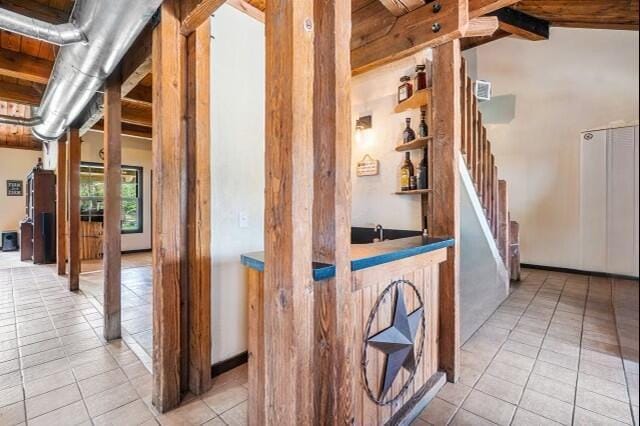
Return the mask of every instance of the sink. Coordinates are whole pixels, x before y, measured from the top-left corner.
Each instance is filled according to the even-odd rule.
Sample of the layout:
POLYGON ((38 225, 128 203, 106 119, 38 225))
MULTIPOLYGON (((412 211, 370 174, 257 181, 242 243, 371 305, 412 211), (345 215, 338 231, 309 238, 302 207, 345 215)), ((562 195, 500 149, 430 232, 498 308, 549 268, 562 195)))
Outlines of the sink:
MULTIPOLYGON (((370 244, 374 242, 374 239, 378 238, 378 235, 374 228, 356 227, 351 227, 351 244, 370 244)), ((416 236, 422 236, 422 231, 389 229, 383 229, 384 240, 391 240, 416 236)))

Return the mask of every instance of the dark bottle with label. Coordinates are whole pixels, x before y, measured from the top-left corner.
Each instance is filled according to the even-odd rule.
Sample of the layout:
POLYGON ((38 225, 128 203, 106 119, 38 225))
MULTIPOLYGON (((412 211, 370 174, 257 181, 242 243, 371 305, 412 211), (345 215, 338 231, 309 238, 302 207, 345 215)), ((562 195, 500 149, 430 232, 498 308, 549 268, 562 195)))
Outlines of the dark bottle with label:
POLYGON ((414 167, 411 161, 409 152, 405 152, 405 159, 401 167, 400 172, 400 187, 401 191, 407 191, 411 189, 411 179, 414 175, 414 167))
POLYGON ((403 133, 403 143, 408 143, 416 139, 416 135, 414 130, 411 127, 411 118, 407 118, 405 119, 406 123, 406 127, 403 133))
POLYGON ((423 90, 427 88, 427 79, 426 66, 423 64, 421 64, 416 66, 415 71, 415 89, 418 90, 423 90))
POLYGON ((417 183, 418 189, 428 189, 428 150, 426 146, 424 149, 424 154, 422 159, 419 164, 417 183))
POLYGON ((418 134, 420 138, 425 138, 429 136, 429 130, 428 126, 426 122, 426 111, 422 111, 421 114, 421 119, 418 130, 418 134))
POLYGON ((413 86, 411 82, 411 78, 408 76, 403 76, 400 80, 401 84, 398 88, 398 104, 410 98, 413 94, 413 86))

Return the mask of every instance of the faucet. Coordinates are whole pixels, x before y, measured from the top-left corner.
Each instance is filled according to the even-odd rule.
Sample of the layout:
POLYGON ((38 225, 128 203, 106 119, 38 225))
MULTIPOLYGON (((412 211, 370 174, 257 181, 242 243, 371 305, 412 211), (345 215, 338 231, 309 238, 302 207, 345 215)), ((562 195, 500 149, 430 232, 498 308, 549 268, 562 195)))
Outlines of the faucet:
POLYGON ((375 231, 378 235, 378 237, 376 239, 379 241, 384 241, 384 230, 382 226, 382 225, 379 224, 375 226, 375 231))

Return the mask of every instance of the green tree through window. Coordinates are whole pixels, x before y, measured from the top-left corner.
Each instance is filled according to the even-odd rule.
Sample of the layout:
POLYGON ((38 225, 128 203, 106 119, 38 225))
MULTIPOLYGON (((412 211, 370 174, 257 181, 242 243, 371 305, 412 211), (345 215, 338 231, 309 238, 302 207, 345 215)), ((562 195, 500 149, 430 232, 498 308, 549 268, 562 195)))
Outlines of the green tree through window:
MULTIPOLYGON (((143 233, 142 212, 142 168, 131 166, 122 166, 121 177, 121 219, 122 233, 143 233)), ((103 222, 104 212, 104 168, 102 164, 90 163, 82 163, 81 168, 80 180, 81 220, 92 222, 103 222)))

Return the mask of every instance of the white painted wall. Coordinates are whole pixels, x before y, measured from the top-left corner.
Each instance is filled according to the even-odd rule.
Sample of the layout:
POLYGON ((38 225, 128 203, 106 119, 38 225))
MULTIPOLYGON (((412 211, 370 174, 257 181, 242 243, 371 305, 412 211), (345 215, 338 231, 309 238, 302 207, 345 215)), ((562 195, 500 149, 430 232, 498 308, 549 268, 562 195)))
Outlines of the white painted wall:
POLYGON ((42 156, 42 151, 37 151, 6 148, 0 148, 0 231, 19 231, 19 223, 25 216, 26 194, 26 177, 37 163, 38 158, 42 156), (23 196, 19 197, 15 196, 7 197, 6 188, 6 180, 21 180, 23 183, 23 196))
MULTIPOLYGON (((380 223, 384 228, 421 230, 422 226, 420 220, 421 196, 395 195, 399 187, 399 169, 404 159, 404 153, 395 152, 395 146, 401 143, 406 117, 412 117, 412 127, 417 131, 420 115, 419 111, 399 114, 394 114, 394 108, 397 104, 397 89, 400 77, 415 70, 415 64, 424 63, 425 58, 431 59, 431 51, 427 50, 413 56, 373 70, 352 79, 352 110, 354 127, 358 117, 372 114, 373 128, 353 138, 352 153, 352 225, 358 227, 372 227, 380 223), (367 153, 380 162, 380 173, 376 176, 356 177, 356 165, 363 157, 367 153)), ((421 151, 411 151, 413 161, 416 168, 422 157, 421 151)))
POLYGON ((520 222, 522 262, 572 268, 580 268, 580 207, 579 192, 580 170, 580 131, 620 120, 631 121, 638 119, 638 32, 584 29, 570 29, 552 28, 549 41, 533 42, 510 38, 496 41, 465 53, 473 73, 479 78, 491 81, 496 99, 481 106, 501 177, 508 181, 512 218, 520 222))
MULTIPOLYGON (((121 240, 122 251, 151 249, 151 171, 152 165, 151 140, 122 136, 122 165, 138 166, 143 168, 143 232, 134 234, 123 234, 121 240)), ((82 136, 81 155, 81 161, 104 163, 99 157, 99 152, 103 145, 103 133, 91 131, 82 136)), ((57 166, 57 143, 50 143, 48 152, 43 159, 45 168, 55 170, 57 166)))
POLYGON ((225 5, 218 10, 213 18, 212 31, 214 38, 212 42, 212 164, 212 335, 212 359, 214 363, 229 358, 246 350, 247 328, 247 287, 244 268, 240 263, 240 254, 263 249, 264 173, 265 46, 264 41, 264 25, 233 8, 225 5), (246 220, 246 225, 240 224, 246 220))

